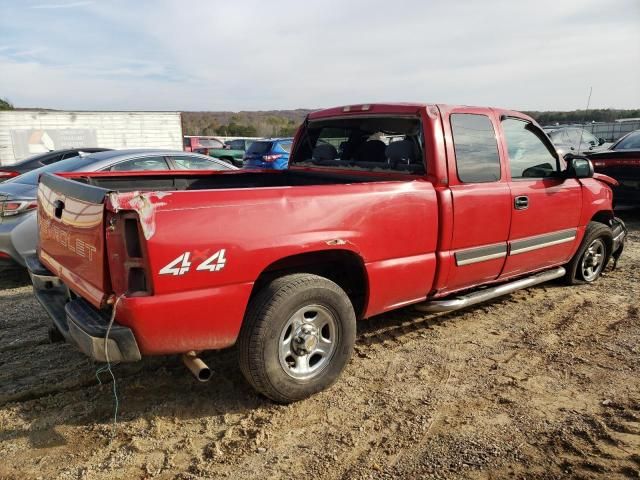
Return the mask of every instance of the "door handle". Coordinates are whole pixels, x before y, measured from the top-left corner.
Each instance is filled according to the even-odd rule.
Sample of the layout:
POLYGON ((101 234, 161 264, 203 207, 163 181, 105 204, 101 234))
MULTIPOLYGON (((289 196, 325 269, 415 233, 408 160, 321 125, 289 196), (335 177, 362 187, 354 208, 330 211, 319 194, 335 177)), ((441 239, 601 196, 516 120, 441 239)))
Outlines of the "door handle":
POLYGON ((522 210, 527 209, 529 204, 529 200, 527 196, 516 196, 514 200, 514 208, 517 210, 522 210))

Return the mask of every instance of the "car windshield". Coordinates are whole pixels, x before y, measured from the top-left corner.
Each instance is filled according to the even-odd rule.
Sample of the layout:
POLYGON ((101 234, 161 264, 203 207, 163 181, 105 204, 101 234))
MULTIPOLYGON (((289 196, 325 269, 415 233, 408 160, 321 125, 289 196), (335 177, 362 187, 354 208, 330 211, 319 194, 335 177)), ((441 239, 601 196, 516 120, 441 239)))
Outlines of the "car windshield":
POLYGON ((614 150, 619 150, 640 149, 640 130, 632 133, 628 135, 622 139, 616 144, 614 150))
POLYGON ((32 185, 37 185, 39 177, 42 173, 52 173, 65 172, 77 170, 91 164, 94 160, 90 156, 80 157, 82 156, 77 156, 41 167, 9 180, 4 183, 9 183, 11 182, 32 185))

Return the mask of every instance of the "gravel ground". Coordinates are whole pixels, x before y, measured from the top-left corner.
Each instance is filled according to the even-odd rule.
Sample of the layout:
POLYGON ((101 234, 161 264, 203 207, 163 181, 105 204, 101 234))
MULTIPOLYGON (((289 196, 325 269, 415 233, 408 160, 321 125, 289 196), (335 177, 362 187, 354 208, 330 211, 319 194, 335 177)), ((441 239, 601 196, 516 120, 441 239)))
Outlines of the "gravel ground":
POLYGON ((608 271, 594 286, 568 287, 554 283, 522 291, 481 307, 445 315, 424 315, 407 308, 360 323, 355 355, 339 382, 332 389, 290 406, 276 405, 256 395, 242 379, 232 350, 204 355, 214 372, 212 381, 203 385, 194 380, 176 357, 146 359, 138 364, 115 366, 119 404, 117 427, 113 425, 114 398, 108 373, 98 383, 95 365, 67 344, 48 344, 45 313, 33 298, 27 275, 19 270, 0 274, 0 479, 42 478, 81 479, 317 478, 328 479, 403 478, 640 478, 640 324, 639 320, 640 210, 620 212, 630 227, 630 239, 617 271, 608 271))

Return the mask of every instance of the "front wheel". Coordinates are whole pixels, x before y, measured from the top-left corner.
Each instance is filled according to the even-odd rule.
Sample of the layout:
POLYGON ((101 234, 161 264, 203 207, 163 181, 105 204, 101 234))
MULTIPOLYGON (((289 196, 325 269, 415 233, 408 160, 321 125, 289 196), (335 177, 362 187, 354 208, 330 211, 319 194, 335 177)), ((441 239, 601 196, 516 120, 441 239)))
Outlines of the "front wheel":
POLYGON ((587 227, 583 241, 580 247, 572 259, 567 266, 567 275, 566 279, 570 284, 589 283, 594 281, 599 277, 606 266, 611 255, 611 250, 613 243, 611 229, 607 226, 601 223, 595 222, 591 222, 587 227))
POLYGON ((332 385, 337 379, 350 359, 355 339, 355 313, 350 299, 338 285, 326 278, 310 274, 292 274, 275 279, 268 284, 251 300, 238 342, 240 366, 247 381, 257 390, 274 401, 287 403, 303 399, 332 385))

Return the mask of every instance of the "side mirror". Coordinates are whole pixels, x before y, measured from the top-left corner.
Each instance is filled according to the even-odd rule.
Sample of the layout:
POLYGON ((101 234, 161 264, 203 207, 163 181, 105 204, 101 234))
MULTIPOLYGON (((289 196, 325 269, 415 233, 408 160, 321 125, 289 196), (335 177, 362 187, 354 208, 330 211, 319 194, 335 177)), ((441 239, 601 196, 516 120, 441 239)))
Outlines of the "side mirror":
POLYGON ((601 137, 599 137, 598 140, 598 145, 600 146, 604 144, 605 143, 606 143, 605 139, 601 137))
POLYGON ((594 168, 591 160, 585 157, 581 157, 575 156, 571 154, 568 154, 564 157, 567 162, 566 177, 579 179, 580 178, 589 178, 593 177, 594 173, 594 168))

